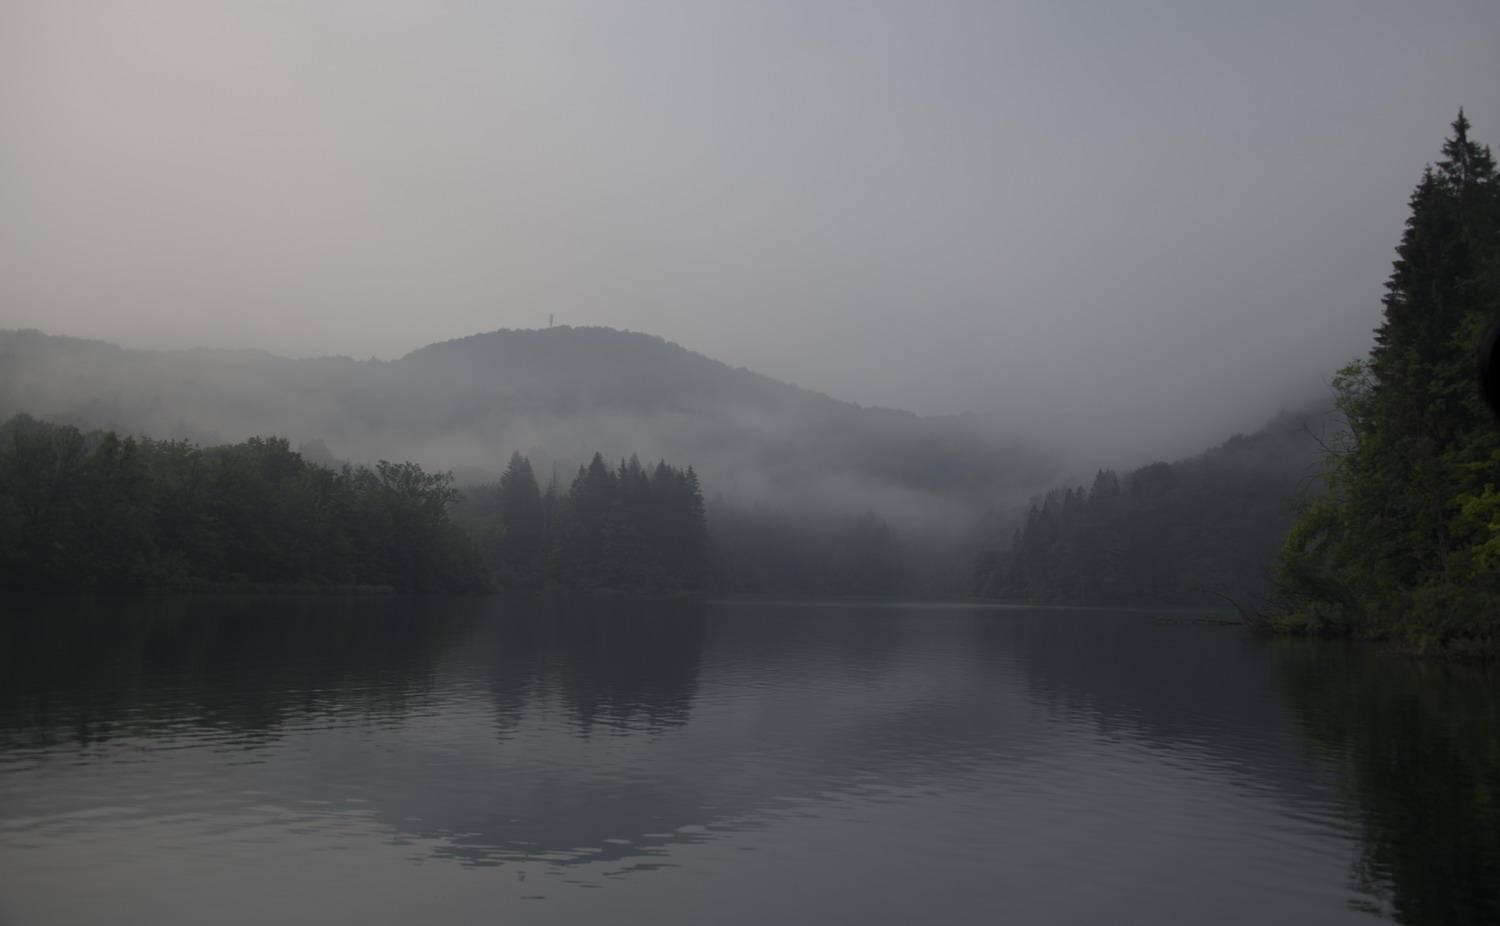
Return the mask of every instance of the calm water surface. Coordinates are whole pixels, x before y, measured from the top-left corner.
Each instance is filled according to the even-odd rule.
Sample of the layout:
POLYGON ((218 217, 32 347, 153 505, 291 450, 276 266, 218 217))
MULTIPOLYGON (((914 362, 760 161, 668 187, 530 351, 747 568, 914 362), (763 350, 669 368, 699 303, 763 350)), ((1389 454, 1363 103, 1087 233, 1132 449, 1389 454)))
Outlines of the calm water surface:
POLYGON ((1352 647, 1256 643, 1232 628, 1155 624, 1148 613, 927 606, 602 601, 216 600, 12 605, 0 620, 0 924, 375 923, 1170 923, 1500 922, 1500 693, 1492 674, 1419 664, 1352 647))

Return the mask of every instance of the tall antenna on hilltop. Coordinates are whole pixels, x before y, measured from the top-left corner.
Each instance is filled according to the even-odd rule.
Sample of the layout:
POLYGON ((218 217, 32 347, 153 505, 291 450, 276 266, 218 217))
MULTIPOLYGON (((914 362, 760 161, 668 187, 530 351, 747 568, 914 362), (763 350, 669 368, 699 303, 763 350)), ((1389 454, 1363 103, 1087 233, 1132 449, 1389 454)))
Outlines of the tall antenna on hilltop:
POLYGON ((554 327, 554 315, 551 313, 549 313, 548 322, 548 328, 554 327))

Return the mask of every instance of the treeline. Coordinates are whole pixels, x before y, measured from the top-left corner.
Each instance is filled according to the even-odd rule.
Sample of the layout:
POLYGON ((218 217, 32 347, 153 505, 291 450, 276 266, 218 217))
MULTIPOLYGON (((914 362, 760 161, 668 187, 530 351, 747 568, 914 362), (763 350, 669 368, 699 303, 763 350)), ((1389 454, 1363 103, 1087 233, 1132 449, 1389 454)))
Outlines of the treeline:
POLYGON ((1369 357, 1345 368, 1334 382, 1338 406, 1348 420, 1347 438, 1331 449, 1323 469, 1324 494, 1307 505, 1288 537, 1277 571, 1278 586, 1287 601, 1272 625, 1286 630, 1352 634, 1393 640, 1411 650, 1495 655, 1500 649, 1500 432, 1475 383, 1474 363, 1487 328, 1500 320, 1500 184, 1490 150, 1468 139, 1469 124, 1461 112, 1439 162, 1427 168, 1410 199, 1411 210, 1384 300, 1384 317, 1369 357))
POLYGON ((1091 486, 1054 489, 1032 506, 1007 549, 982 552, 974 574, 975 596, 1046 603, 1176 605, 1261 602, 1270 590, 1270 566, 1293 519, 1293 500, 1307 483, 1319 441, 1320 416, 1283 414, 1262 430, 1247 436, 1239 435, 1203 455, 1176 463, 1156 462, 1120 477, 1112 470, 1099 471, 1091 486))
POLYGON ((558 587, 653 592, 702 591, 707 569, 705 516, 696 474, 661 462, 648 471, 633 457, 612 471, 598 455, 579 471, 568 492, 540 490, 529 460, 516 454, 499 483, 459 493, 448 473, 432 474, 409 462, 333 468, 309 461, 283 438, 258 438, 218 447, 89 432, 20 415, 0 426, 0 588, 31 591, 177 589, 201 587, 306 586, 385 587, 402 592, 473 592, 510 588, 558 587))
POLYGON ((308 462, 282 438, 254 438, 238 444, 204 448, 185 442, 120 437, 112 432, 88 433, 19 415, 0 425, 0 587, 21 590, 121 590, 227 584, 388 586, 410 592, 478 590, 488 584, 474 547, 446 516, 457 495, 447 474, 429 474, 413 463, 380 462, 375 468, 345 466, 337 470, 308 462))
POLYGON ((581 466, 565 494, 553 481, 544 493, 528 458, 516 453, 498 483, 469 489, 454 516, 473 537, 497 584, 509 588, 563 587, 665 593, 702 590, 705 586, 707 555, 706 522, 699 481, 692 468, 678 469, 662 461, 648 469, 634 456, 611 469, 597 452, 587 466, 581 466))

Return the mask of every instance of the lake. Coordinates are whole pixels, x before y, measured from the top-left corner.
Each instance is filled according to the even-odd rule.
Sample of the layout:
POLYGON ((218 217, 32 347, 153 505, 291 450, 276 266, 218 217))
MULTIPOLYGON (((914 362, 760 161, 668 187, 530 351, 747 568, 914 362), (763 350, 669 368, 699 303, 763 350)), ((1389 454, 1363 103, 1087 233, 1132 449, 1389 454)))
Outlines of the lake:
POLYGON ((1422 663, 1352 645, 1256 641, 1235 627, 1156 621, 1152 612, 893 604, 644 601, 625 599, 244 598, 10 603, 0 623, 0 924, 401 923, 1217 923, 1500 923, 1500 690, 1494 672, 1422 663))

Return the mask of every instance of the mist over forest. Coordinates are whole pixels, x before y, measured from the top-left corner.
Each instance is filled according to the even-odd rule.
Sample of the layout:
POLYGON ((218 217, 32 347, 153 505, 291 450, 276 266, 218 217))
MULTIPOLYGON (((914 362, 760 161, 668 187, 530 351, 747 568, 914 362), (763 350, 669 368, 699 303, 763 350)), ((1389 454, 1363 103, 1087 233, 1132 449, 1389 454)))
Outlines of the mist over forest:
POLYGON ((80 426, 203 443, 233 442, 257 435, 282 435, 315 459, 372 463, 379 459, 409 459, 431 469, 454 471, 461 484, 495 479, 513 451, 529 455, 544 483, 555 466, 565 476, 597 452, 614 461, 630 456, 691 461, 713 495, 741 505, 770 503, 842 513, 875 509, 905 522, 940 523, 964 509, 1014 504, 1045 485, 1060 472, 1059 461, 965 417, 925 418, 896 410, 860 407, 727 366, 649 335, 610 330, 560 328, 495 332, 428 346, 390 362, 332 358, 292 360, 256 351, 143 351, 32 332, 0 332, 0 414, 28 413, 80 426))
MULTIPOLYGON (((920 519, 923 506, 945 499, 988 506, 1015 505, 1067 475, 1081 477, 1100 465, 1132 466, 1156 459, 1161 453, 1064 454, 1050 441, 983 415, 921 416, 900 410, 857 405, 724 364, 651 335, 603 328, 557 328, 497 331, 425 346, 391 362, 333 357, 291 359, 256 350, 142 350, 34 331, 0 331, 0 414, 28 413, 89 428, 108 428, 160 438, 215 443, 268 434, 284 435, 315 459, 366 462, 399 457, 455 472, 462 482, 496 478, 513 451, 530 454, 540 469, 577 466, 597 450, 606 456, 689 459, 723 497, 748 503, 789 500, 837 509, 908 508, 920 519)), ((1233 433, 1225 424, 1202 434, 1196 446, 1210 446, 1233 433)), ((1323 399, 1312 394, 1289 407, 1312 407, 1323 399)), ((1268 420, 1279 408, 1269 404, 1254 421, 1268 420)))
MULTIPOLYGON (((521 454, 542 489, 561 494, 595 454, 608 461, 669 461, 693 469, 709 514, 710 580, 715 590, 736 594, 1009 595, 1034 600, 1075 600, 1078 592, 1000 581, 975 562, 1022 523, 1027 506, 1083 468, 975 416, 929 417, 844 402, 710 359, 654 336, 609 329, 560 327, 492 332, 423 347, 394 361, 284 358, 258 351, 197 350, 147 351, 29 331, 0 332, 0 420, 23 414, 81 429, 207 446, 278 436, 311 464, 375 466, 381 460, 411 461, 431 472, 451 471, 462 494, 455 516, 481 538, 503 519, 494 487, 512 454, 521 454)), ((1282 529, 1304 452, 1234 463, 1271 481, 1268 518, 1282 529)), ((1248 544, 1253 565, 1261 565, 1274 544, 1259 536, 1248 544)), ((1204 600, 1174 585, 1145 600, 1204 600)), ((496 540, 490 547, 496 574, 516 575, 496 540)), ((1248 584, 1239 577, 1216 591, 1244 594, 1248 584)))
POLYGON ((1116 922, 1500 924, 1500 165, 1500 1, 1271 2, 651 0, 0 0, 0 923, 283 924, 353 922, 700 924, 1116 922))
MULTIPOLYGON (((380 0, 364 16, 351 8, 150 0, 150 13, 21 1, 0 28, 7 222, 0 230, 0 423, 20 414, 78 435, 16 427, 79 465, 115 435, 184 446, 141 445, 165 487, 183 459, 218 475, 258 459, 378 509, 381 460, 454 476, 456 518, 482 539, 504 531, 498 484, 518 453, 544 493, 584 511, 601 492, 622 508, 662 461, 701 490, 710 546, 704 582, 733 594, 993 595, 1043 601, 1200 601, 1198 572, 1226 593, 1247 595, 1301 486, 1311 436, 1293 437, 1278 462, 1249 466, 1226 440, 1281 445, 1278 414, 1321 432, 1334 372, 1369 347, 1405 197, 1454 105, 1488 106, 1497 12, 1467 4, 1377 4, 1362 15, 1273 5, 1192 17, 1162 7, 1124 18, 1109 5, 812 7, 791 3, 439 6, 380 0), (1150 582, 1078 581, 1082 562, 1115 576, 1119 542, 1154 551, 1150 582)), ((585 582, 547 554, 542 574, 585 582)), ((382 570, 344 564, 331 571, 365 581, 382 570)), ((539 574, 490 562, 491 575, 539 574)))

